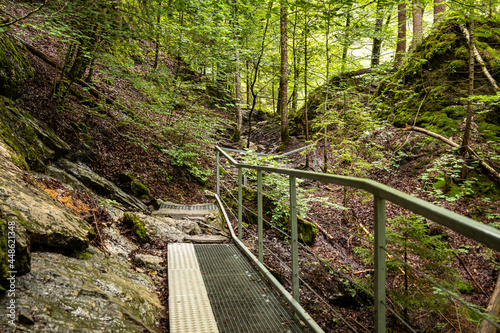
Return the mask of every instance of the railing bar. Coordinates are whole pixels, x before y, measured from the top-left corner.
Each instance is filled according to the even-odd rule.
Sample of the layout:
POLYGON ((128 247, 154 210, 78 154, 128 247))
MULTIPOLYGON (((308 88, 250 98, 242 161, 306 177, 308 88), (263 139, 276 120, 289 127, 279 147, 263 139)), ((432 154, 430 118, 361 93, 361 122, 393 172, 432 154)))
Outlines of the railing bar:
POLYGON ((402 263, 407 267, 411 269, 417 273, 429 282, 452 298, 456 300, 469 309, 470 309, 497 328, 500 328, 500 325, 494 322, 485 316, 485 315, 478 311, 473 307, 455 294, 449 291, 440 285, 424 273, 410 265, 390 250, 385 247, 382 247, 385 251, 402 263))
MULTIPOLYGON (((300 243, 299 242, 299 246, 310 254, 319 259, 326 265, 331 269, 350 282, 358 287, 365 292, 371 296, 374 296, 373 292, 370 291, 365 288, 361 285, 357 283, 348 276, 343 273, 336 268, 330 265, 325 259, 320 257, 315 253, 308 247, 300 243)), ((266 222, 266 223, 270 225, 272 228, 281 233, 288 238, 290 238, 290 235, 288 235, 265 219, 262 220, 266 222)), ((243 205, 242 206, 243 208, 256 216, 258 216, 254 211, 247 207, 243 205)), ((235 201, 236 199, 233 194, 232 196, 235 201)))
POLYGON ((401 322, 412 332, 416 333, 418 332, 414 330, 409 323, 406 322, 402 317, 398 315, 396 311, 391 308, 384 302, 383 301, 385 308, 386 308, 401 322))
POLYGON ((494 228, 453 212, 437 206, 428 202, 372 180, 366 179, 343 176, 280 168, 242 164, 238 163, 227 154, 217 147, 233 164, 239 167, 247 168, 302 178, 315 180, 323 182, 352 187, 364 190, 373 194, 382 199, 385 199, 422 216, 447 227, 457 232, 481 243, 495 250, 500 251, 500 231, 494 228))

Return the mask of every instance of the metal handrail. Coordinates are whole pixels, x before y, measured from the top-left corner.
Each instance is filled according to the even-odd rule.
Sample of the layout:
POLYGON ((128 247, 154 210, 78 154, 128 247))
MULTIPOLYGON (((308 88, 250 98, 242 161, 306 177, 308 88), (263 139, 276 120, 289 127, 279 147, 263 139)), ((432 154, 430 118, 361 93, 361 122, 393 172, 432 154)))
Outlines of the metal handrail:
POLYGON ((299 297, 297 220, 296 209, 296 178, 308 179, 338 185, 351 187, 369 192, 374 195, 374 256, 375 332, 385 332, 386 328, 385 299, 386 257, 384 248, 386 239, 385 234, 385 216, 386 200, 431 220, 497 251, 500 251, 500 231, 496 229, 418 198, 372 180, 360 178, 289 169, 255 165, 240 163, 228 154, 224 148, 216 147, 217 179, 217 194, 220 195, 220 182, 219 167, 221 154, 234 166, 238 168, 238 239, 241 240, 242 234, 241 230, 242 218, 242 169, 252 169, 257 171, 258 191, 258 211, 259 259, 262 263, 262 172, 276 173, 289 176, 292 256, 292 287, 294 300, 298 301, 299 297))

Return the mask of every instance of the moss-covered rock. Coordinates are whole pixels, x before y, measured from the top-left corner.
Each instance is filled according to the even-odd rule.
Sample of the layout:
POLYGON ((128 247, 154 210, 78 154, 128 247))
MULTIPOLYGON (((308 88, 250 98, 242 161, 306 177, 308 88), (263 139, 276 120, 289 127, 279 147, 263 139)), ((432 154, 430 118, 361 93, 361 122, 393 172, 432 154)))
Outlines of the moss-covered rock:
POLYGON ((32 170, 41 171, 45 169, 46 162, 65 154, 70 151, 70 146, 56 136, 45 124, 36 120, 27 113, 14 106, 12 101, 4 97, 0 97, 0 140, 3 140, 16 154, 12 156, 16 165, 25 168, 27 164, 32 170))
POLYGON ((133 231, 139 242, 144 243, 149 243, 151 240, 147 232, 143 222, 134 214, 129 212, 125 213, 122 219, 122 224, 123 222, 124 226, 132 228, 133 231))
POLYGON ((0 33, 0 94, 10 98, 18 98, 26 82, 33 77, 33 72, 30 64, 25 54, 19 50, 19 47, 14 45, 4 33, 0 33))
POLYGON ((143 184, 140 182, 135 180, 131 182, 131 189, 133 194, 138 197, 149 197, 149 193, 150 193, 149 189, 143 184))
POLYGON ((135 180, 135 177, 132 173, 128 172, 120 172, 118 175, 118 180, 122 182, 127 183, 129 184, 135 180))
MULTIPOLYGON (((419 126, 448 137, 456 135, 460 136, 465 117, 464 100, 468 95, 468 44, 458 24, 450 20, 439 25, 413 50, 409 54, 407 58, 397 71, 386 76, 380 84, 374 101, 377 106, 377 115, 382 118, 390 119, 395 126, 400 127, 414 123, 419 126)), ((494 36, 487 37, 479 36, 477 47, 490 72, 496 80, 500 79, 498 67, 500 66, 498 45, 494 36)), ((492 106, 490 111, 482 109, 474 119, 479 128, 479 132, 489 139, 500 138, 494 126, 500 126, 500 119, 496 119, 493 115, 499 114, 499 106, 492 106)), ((495 93, 481 72, 476 72, 475 87, 474 95, 494 95, 495 93)), ((484 29, 498 28, 495 23, 488 22, 483 26, 477 28, 484 29)))
POLYGON ((306 221, 298 216, 298 238, 308 245, 312 245, 314 242, 317 235, 317 228, 313 223, 306 221))

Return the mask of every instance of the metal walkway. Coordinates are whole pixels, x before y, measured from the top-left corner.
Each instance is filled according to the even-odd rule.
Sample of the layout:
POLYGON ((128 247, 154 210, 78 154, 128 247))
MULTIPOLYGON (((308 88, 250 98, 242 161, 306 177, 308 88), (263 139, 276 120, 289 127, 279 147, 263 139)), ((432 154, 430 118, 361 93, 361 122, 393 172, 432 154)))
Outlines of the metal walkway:
POLYGON ((269 286, 260 272, 253 267, 245 256, 233 244, 213 245, 197 245, 177 243, 172 243, 168 248, 170 333, 216 332, 227 333, 260 333, 285 333, 306 332, 274 289, 269 286))

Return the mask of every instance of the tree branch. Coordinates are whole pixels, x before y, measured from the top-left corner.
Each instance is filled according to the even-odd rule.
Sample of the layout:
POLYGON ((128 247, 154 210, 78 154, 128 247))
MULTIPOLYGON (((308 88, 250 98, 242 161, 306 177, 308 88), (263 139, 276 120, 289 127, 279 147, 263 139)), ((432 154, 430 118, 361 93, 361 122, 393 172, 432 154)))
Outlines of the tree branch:
MULTIPOLYGON (((414 131, 422 133, 442 141, 455 148, 461 148, 461 146, 453 141, 448 139, 443 136, 420 127, 405 125, 407 126, 401 130, 406 131, 414 131)), ((495 179, 498 182, 500 182, 500 173, 492 167, 474 151, 468 146, 464 147, 470 154, 473 159, 479 161, 482 167, 486 169, 495 179)))
POLYGON ((42 5, 39 6, 39 7, 25 15, 21 17, 17 18, 16 18, 12 21, 2 24, 0 24, 0 28, 6 27, 16 23, 29 17, 34 14, 40 10, 46 5, 49 0, 45 0, 42 5))
MULTIPOLYGON (((484 75, 485 75, 495 92, 499 92, 500 90, 495 80, 491 75, 488 70, 485 63, 484 62, 475 45, 474 44, 473 51, 474 55, 477 61, 480 65, 484 75)), ((467 40, 468 44, 470 44, 470 36, 469 32, 465 26, 464 24, 459 24, 460 27, 467 40)))

